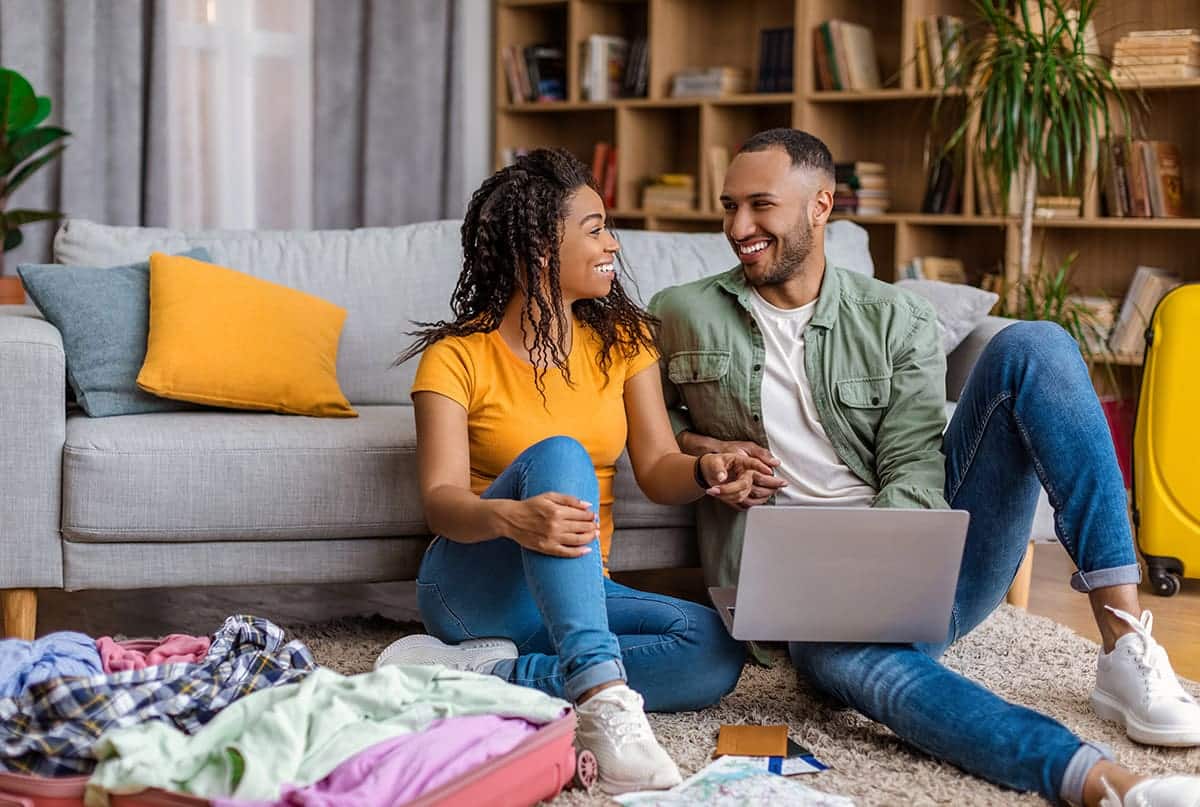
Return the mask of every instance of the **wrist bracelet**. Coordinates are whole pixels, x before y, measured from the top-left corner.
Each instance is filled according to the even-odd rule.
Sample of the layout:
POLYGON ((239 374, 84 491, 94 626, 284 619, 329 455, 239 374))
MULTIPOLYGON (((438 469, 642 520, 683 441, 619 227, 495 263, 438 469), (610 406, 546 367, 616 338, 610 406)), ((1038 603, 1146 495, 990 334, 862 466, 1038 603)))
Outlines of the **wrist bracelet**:
MULTIPOLYGON (((701 465, 701 460, 704 455, 702 455, 696 458, 693 471, 695 481, 702 489, 707 490, 710 486, 707 482, 702 472, 701 465)), ((709 454, 713 452, 705 452, 709 454)))

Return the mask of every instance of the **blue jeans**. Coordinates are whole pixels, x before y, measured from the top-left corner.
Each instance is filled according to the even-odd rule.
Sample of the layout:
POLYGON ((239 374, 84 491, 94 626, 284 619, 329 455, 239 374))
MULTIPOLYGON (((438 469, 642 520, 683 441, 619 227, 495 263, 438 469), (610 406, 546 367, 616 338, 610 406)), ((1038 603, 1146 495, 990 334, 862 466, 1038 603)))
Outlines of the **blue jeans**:
MULTIPOLYGON (((744 647, 730 637, 716 612, 693 602, 637 591, 613 582, 604 576, 598 540, 591 542, 592 552, 579 558, 561 558, 534 552, 505 537, 473 544, 458 543, 438 536, 426 551, 417 580, 418 604, 425 627, 442 641, 455 643, 478 637, 508 637, 518 646, 519 658, 500 663, 492 672, 508 681, 573 701, 590 688, 614 680, 624 680, 644 697, 648 711, 695 710, 715 703, 735 686, 744 662, 744 647)), ((598 508, 599 492, 593 464, 584 446, 570 437, 551 437, 523 451, 483 494, 483 498, 526 499, 550 491, 576 496, 598 508)))
POLYGON ((1039 791, 1046 799, 1081 804, 1083 783, 1088 770, 1109 752, 1083 741, 1059 723, 1032 710, 1006 702, 982 686, 943 667, 938 660, 944 649, 978 625, 1002 602, 1026 550, 1040 487, 1044 487, 1055 512, 1056 533, 1078 569, 1069 582, 1078 591, 1140 581, 1126 509, 1126 493, 1107 425, 1076 343, 1061 327, 1042 321, 1011 324, 991 341, 972 372, 944 438, 947 502, 971 514, 949 633, 945 641, 934 645, 895 645, 795 643, 788 649, 797 668, 822 690, 882 724, 922 751, 995 783, 1025 791, 1039 791))

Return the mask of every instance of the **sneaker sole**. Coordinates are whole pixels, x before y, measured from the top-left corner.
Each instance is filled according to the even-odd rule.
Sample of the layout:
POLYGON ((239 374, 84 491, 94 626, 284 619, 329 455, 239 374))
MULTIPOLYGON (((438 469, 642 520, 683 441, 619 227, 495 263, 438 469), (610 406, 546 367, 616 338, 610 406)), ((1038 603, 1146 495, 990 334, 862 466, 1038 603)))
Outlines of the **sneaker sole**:
POLYGON ((482 646, 494 646, 494 652, 474 659, 475 664, 494 662, 518 657, 515 645, 489 640, 469 640, 457 645, 449 645, 433 637, 418 634, 403 637, 390 645, 381 652, 374 665, 374 669, 389 665, 439 665, 449 667, 462 662, 472 649, 482 646), (412 658, 396 661, 394 656, 411 654, 412 658))
POLYGON ((1129 738, 1140 744, 1175 747, 1187 747, 1200 745, 1200 731, 1184 729, 1169 730, 1159 729, 1144 723, 1129 715, 1123 705, 1114 697, 1096 688, 1091 694, 1090 701, 1094 712, 1103 719, 1123 725, 1129 738))
POLYGON ((654 785, 643 782, 630 783, 626 782, 615 782, 604 777, 601 771, 597 781, 597 787, 609 796, 621 795, 626 793, 650 790, 667 790, 681 783, 682 779, 669 785, 654 785))

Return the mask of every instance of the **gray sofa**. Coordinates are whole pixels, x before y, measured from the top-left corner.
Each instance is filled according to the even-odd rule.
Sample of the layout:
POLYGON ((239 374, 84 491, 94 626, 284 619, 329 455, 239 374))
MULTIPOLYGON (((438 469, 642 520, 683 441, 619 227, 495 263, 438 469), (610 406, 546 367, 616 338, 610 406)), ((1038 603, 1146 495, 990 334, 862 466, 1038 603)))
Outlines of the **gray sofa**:
MULTIPOLYGON (((63 224, 55 240, 55 260, 70 265, 110 266, 144 259, 153 250, 176 252, 195 246, 207 247, 214 261, 318 295, 345 307, 349 313, 339 347, 338 376, 344 391, 361 415, 354 419, 326 419, 213 410, 92 418, 65 404, 65 363, 60 333, 31 307, 0 306, 0 585, 7 603, 33 603, 31 589, 112 589, 212 585, 366 582, 413 579, 428 538, 418 495, 414 426, 408 391, 417 362, 391 369, 412 321, 444 317, 460 261, 458 222, 442 221, 401 227, 332 232, 199 232, 105 226, 73 219, 63 224)), ((633 570, 696 565, 691 508, 655 506, 640 494, 624 458, 617 476, 613 570, 633 570)), ((734 260, 723 235, 624 232, 621 240, 643 301, 663 287, 726 269, 734 260)), ((836 222, 826 231, 829 260, 859 271, 873 271, 865 231, 850 222, 836 222)), ((1006 320, 988 319, 949 358, 948 399, 953 401, 980 350, 1006 320)), ((26 633, 32 626, 28 614, 16 628, 9 614, 8 631, 26 633)))

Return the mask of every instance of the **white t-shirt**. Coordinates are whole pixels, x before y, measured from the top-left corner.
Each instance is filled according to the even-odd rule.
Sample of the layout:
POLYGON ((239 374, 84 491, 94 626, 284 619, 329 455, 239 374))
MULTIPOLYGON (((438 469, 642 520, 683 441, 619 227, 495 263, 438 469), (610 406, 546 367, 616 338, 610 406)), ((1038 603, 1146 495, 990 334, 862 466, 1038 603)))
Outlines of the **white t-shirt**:
POLYGON ((804 331, 813 315, 816 301, 795 309, 780 309, 764 300, 755 289, 750 296, 752 311, 762 334, 766 354, 761 389, 763 418, 771 452, 782 462, 774 471, 789 483, 776 494, 776 503, 780 505, 867 506, 877 492, 841 461, 819 420, 804 365, 804 331))

